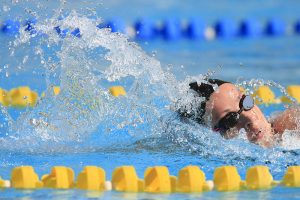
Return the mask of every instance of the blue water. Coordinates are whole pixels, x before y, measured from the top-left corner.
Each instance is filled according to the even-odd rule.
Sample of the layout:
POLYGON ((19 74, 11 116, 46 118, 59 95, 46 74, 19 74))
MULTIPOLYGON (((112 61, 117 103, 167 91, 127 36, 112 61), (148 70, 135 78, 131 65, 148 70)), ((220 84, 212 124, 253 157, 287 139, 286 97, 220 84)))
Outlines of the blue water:
MULTIPOLYGON (((148 42, 139 42, 142 51, 133 48, 117 36, 101 33, 104 39, 99 48, 87 47, 76 39, 71 38, 56 41, 55 35, 48 38, 37 37, 19 44, 15 47, 11 45, 15 38, 0 34, 0 43, 4 46, 0 50, 0 87, 8 89, 22 85, 27 85, 40 94, 52 85, 60 85, 63 90, 61 96, 55 97, 47 96, 36 108, 24 110, 3 109, 8 115, 1 113, 1 121, 7 124, 1 131, 0 150, 0 176, 4 179, 9 179, 12 168, 22 165, 32 165, 40 177, 44 174, 49 173, 52 166, 61 165, 72 167, 77 175, 87 165, 99 165, 105 170, 109 181, 114 167, 125 165, 134 165, 140 178, 148 166, 163 165, 168 167, 171 175, 176 175, 180 169, 187 165, 198 165, 205 173, 207 179, 211 180, 215 168, 222 165, 236 165, 243 180, 247 168, 254 165, 268 165, 275 180, 281 180, 287 167, 293 165, 300 165, 298 140, 289 139, 285 145, 267 149, 249 143, 244 136, 230 141, 225 140, 207 129, 198 125, 181 123, 175 113, 167 107, 172 104, 172 99, 184 94, 178 91, 187 83, 189 75, 197 79, 200 74, 206 74, 209 70, 216 71, 214 76, 237 83, 253 79, 270 80, 282 85, 299 84, 300 37, 296 35, 270 38, 244 39, 238 38, 226 40, 218 39, 211 41, 192 41, 185 39, 174 42, 166 42, 160 39, 148 42), (128 92, 128 98, 112 99, 103 94, 108 86, 122 84, 128 92), (104 56, 109 51, 114 52, 109 61, 121 65, 122 73, 113 67, 111 74, 105 70, 111 65, 104 56), (33 117, 48 122, 51 126, 33 127, 28 123, 33 117), (130 75, 110 82, 107 77, 111 77, 126 73, 130 75), (84 104, 89 98, 99 99, 102 107, 98 103, 84 104), (72 96, 74 91, 82 91, 87 95, 86 99, 79 95, 72 96), (3 118, 10 116, 14 125, 8 125, 3 118), (151 75, 151 70, 159 79, 156 83, 151 75), (176 78, 165 78, 167 72, 176 78), (102 49, 104 41, 108 41, 106 49, 102 49), (81 105, 76 108, 74 101, 81 105), (140 54, 144 50, 148 56, 140 54), (50 69, 51 64, 56 67, 50 69), (71 102, 71 107, 66 105, 71 102)), ((90 2, 66 2, 63 10, 67 13, 75 9, 80 17, 75 19, 83 20, 87 17, 92 21, 98 17, 109 18, 117 15, 130 23, 139 17, 145 15, 157 20, 170 16, 186 18, 192 15, 200 15, 208 24, 225 16, 238 20, 245 17, 254 16, 263 21, 273 16, 282 18, 291 24, 298 16, 299 3, 291 1, 257 1, 238 3, 238 1, 220 1, 219 3, 199 1, 186 3, 169 1, 150 1, 146 2, 134 1, 127 3, 117 1, 111 2, 90 2), (91 14, 91 10, 95 10, 96 14, 91 14)), ((300 199, 300 188, 291 188, 277 187, 271 190, 220 193, 214 191, 201 194, 172 194, 168 195, 130 194, 112 192, 98 193, 75 190, 62 191, 48 190, 27 191, 10 189, 0 190, 0 198, 58 199, 91 198, 118 199, 122 198, 129 199, 217 199, 300 199)), ((9 11, 1 12, 0 20, 16 16, 22 19, 33 15, 38 16, 40 21, 47 23, 46 19, 55 19, 54 15, 61 6, 58 2, 17 2, 3 1, 0 9, 4 10, 4 6, 9 6, 9 11), (27 8, 36 12, 32 14, 27 8)), ((262 108, 267 117, 274 111, 284 110, 283 104, 262 108)), ((272 87, 278 96, 282 95, 278 88, 272 87)))

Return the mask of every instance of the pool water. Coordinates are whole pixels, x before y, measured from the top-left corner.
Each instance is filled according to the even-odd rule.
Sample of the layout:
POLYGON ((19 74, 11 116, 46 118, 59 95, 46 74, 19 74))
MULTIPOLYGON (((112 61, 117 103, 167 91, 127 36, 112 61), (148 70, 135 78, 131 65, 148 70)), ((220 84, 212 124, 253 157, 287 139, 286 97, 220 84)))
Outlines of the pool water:
MULTIPOLYGON (((21 110, 1 107, 0 166, 0 176, 4 179, 9 179, 11 170, 19 165, 31 165, 40 176, 49 173, 53 166, 60 165, 72 167, 76 175, 87 165, 101 166, 105 170, 109 181, 114 168, 124 165, 134 165, 141 179, 146 168, 150 166, 161 165, 168 166, 171 175, 177 175, 180 169, 188 165, 198 165, 205 173, 207 179, 211 180, 215 168, 224 165, 233 165, 237 167, 240 175, 244 180, 247 168, 256 165, 268 165, 275 180, 281 180, 288 166, 300 165, 300 140, 291 133, 287 132, 283 143, 279 146, 266 149, 248 142, 244 133, 229 142, 205 127, 181 122, 172 108, 176 100, 185 97, 189 81, 203 79, 202 75, 214 71, 212 75, 239 84, 245 80, 250 89, 263 83, 270 84, 278 97, 284 95, 278 87, 299 83, 300 37, 295 35, 282 37, 247 39, 238 38, 195 41, 184 39, 172 43, 157 39, 153 41, 133 43, 129 42, 127 36, 96 27, 102 18, 108 18, 118 14, 129 23, 143 14, 158 19, 177 13, 179 17, 186 18, 192 13, 199 13, 209 24, 225 15, 219 10, 225 9, 234 20, 253 15, 262 20, 274 15, 288 21, 296 20, 298 3, 292 2, 266 1, 262 3, 258 1, 241 5, 235 1, 222 1, 217 5, 202 1, 183 4, 179 2, 147 2, 133 1, 136 10, 131 12, 132 4, 121 2, 51 2, 2 2, 1 20, 14 16, 25 18, 32 15, 38 18, 37 29, 39 34, 34 36, 22 31, 17 38, 1 34, 0 41, 4 48, 0 48, 0 87, 8 90, 23 85, 27 85, 40 94, 46 90, 46 96, 40 99, 36 107, 21 110), (73 28, 79 27, 83 38, 69 36, 63 39, 59 37, 53 29, 56 25, 73 28), (106 91, 112 85, 123 85, 128 93, 126 97, 114 98, 106 91), (62 90, 59 96, 52 96, 50 91, 53 85, 59 85, 62 90), (63 19, 59 19, 59 11, 69 13, 63 19), (41 123, 37 125, 29 123, 33 118, 41 123)), ((213 199, 217 198, 228 199, 300 199, 300 188, 276 187, 270 190, 231 192, 222 193, 214 191, 197 194, 149 194, 145 193, 133 194, 119 193, 114 191, 101 193, 75 190, 53 190, 45 189, 33 191, 7 189, 0 191, 0 198, 84 199, 88 198, 123 199, 213 199)), ((268 117, 275 111, 284 110, 285 105, 260 106, 268 117)))

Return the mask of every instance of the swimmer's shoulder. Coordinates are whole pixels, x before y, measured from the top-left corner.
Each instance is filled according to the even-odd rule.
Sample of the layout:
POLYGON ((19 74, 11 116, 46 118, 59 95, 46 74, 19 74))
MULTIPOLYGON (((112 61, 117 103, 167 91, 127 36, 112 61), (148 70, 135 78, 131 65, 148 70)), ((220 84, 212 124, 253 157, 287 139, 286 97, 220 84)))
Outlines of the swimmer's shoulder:
POLYGON ((296 108, 291 108, 284 111, 273 116, 271 120, 270 121, 271 124, 276 135, 277 134, 283 134, 285 130, 296 130, 298 127, 298 122, 300 119, 300 107, 294 107, 296 108))

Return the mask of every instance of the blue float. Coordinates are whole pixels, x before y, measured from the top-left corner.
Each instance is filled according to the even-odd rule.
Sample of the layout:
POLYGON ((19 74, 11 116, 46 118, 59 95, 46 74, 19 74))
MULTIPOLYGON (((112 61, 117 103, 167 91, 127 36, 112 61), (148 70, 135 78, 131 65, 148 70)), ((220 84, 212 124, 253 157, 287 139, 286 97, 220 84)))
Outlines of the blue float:
POLYGON ((26 20, 25 23, 25 31, 27 31, 32 35, 37 33, 36 28, 35 30, 34 26, 37 22, 37 20, 35 19, 28 19, 30 20, 26 20))
POLYGON ((247 37, 257 37, 261 36, 263 31, 262 32, 262 27, 260 23, 254 19, 246 19, 241 22, 239 32, 240 36, 247 37))
POLYGON ((58 26, 56 27, 54 27, 54 28, 58 34, 60 36, 58 37, 65 38, 69 32, 69 29, 60 30, 62 29, 58 26))
POLYGON ((300 20, 298 20, 295 24, 294 26, 294 30, 296 34, 300 34, 300 20))
POLYGON ((234 37, 238 35, 238 28, 237 24, 233 21, 229 19, 223 19, 216 22, 215 27, 216 34, 218 37, 229 38, 234 37))
POLYGON ((171 19, 166 19, 163 23, 160 31, 162 35, 165 40, 169 40, 172 41, 180 39, 182 35, 182 32, 180 20, 179 20, 175 18, 169 18, 171 19))
POLYGON ((153 39, 155 36, 155 28, 154 24, 151 20, 146 18, 142 18, 142 19, 137 20, 134 26, 136 33, 136 38, 142 40, 146 40, 153 39))
POLYGON ((125 25, 124 21, 118 18, 113 18, 115 19, 112 19, 104 23, 98 25, 97 27, 101 29, 102 28, 110 28, 111 30, 111 32, 116 32, 125 33, 126 26, 125 25))
POLYGON ((75 28, 71 33, 71 35, 72 35, 79 38, 81 37, 80 30, 79 28, 75 28))
POLYGON ((265 31, 267 35, 272 36, 278 36, 283 35, 285 34, 285 30, 286 28, 285 23, 281 20, 276 18, 272 18, 274 19, 271 19, 267 22, 266 29, 265 31))
POLYGON ((201 19, 197 18, 191 18, 188 23, 185 32, 185 34, 188 38, 193 39, 204 39, 205 37, 205 32, 206 26, 204 22, 201 19))
POLYGON ((19 33, 20 26, 20 22, 16 20, 9 20, 11 19, 4 21, 3 25, 1 29, 3 32, 11 35, 15 35, 19 33))
POLYGON ((54 28, 58 34, 61 38, 65 38, 68 34, 70 32, 70 34, 74 36, 79 38, 81 37, 80 30, 79 28, 75 28, 71 33, 70 30, 68 29, 63 29, 63 30, 58 26, 54 28))
MULTIPOLYGON (((160 35, 167 40, 177 40, 184 36, 191 39, 201 39, 205 38, 206 24, 201 19, 194 17, 189 20, 186 27, 182 27, 180 20, 176 18, 169 18, 162 22, 161 26, 155 26, 155 24, 150 18, 143 18, 136 21, 134 25, 136 33, 136 38, 142 40, 147 40, 152 39, 159 35, 160 35)), ((259 21, 251 18, 243 20, 239 25, 233 21, 225 18, 218 21, 214 26, 215 30, 216 36, 220 38, 229 38, 237 36, 248 37, 258 37, 264 34, 268 36, 275 36, 284 35, 286 32, 286 24, 281 20, 277 18, 272 18, 268 20, 265 27, 262 26, 259 21)), ((113 19, 108 21, 97 26, 99 28, 110 28, 112 32, 120 32, 125 33, 126 29, 124 21, 118 18, 113 19)), ((0 30, 5 33, 12 35, 18 34, 21 26, 20 21, 8 19, 9 20, 4 21, 0 30)), ((63 30, 58 26, 54 28, 61 38, 65 38, 69 34, 79 38, 82 36, 78 27, 72 30, 67 28, 63 30)), ((33 18, 25 21, 24 26, 24 30, 27 31, 32 35, 37 33, 35 27, 37 20, 33 18)), ((297 20, 293 27, 294 34, 300 34, 300 20, 297 20)))

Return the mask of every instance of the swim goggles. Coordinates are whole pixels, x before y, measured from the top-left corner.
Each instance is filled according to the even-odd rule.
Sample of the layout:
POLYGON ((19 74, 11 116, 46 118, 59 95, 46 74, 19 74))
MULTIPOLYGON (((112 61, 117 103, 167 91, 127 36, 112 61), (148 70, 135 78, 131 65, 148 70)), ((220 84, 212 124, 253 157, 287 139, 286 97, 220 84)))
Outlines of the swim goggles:
POLYGON ((252 109, 254 106, 254 101, 252 97, 248 95, 243 95, 239 103, 240 110, 237 112, 231 112, 227 113, 221 120, 220 118, 219 122, 214 126, 213 130, 216 131, 221 132, 219 133, 223 136, 225 136, 227 131, 237 125, 238 122, 240 118, 240 114, 244 111, 248 111, 252 109))

